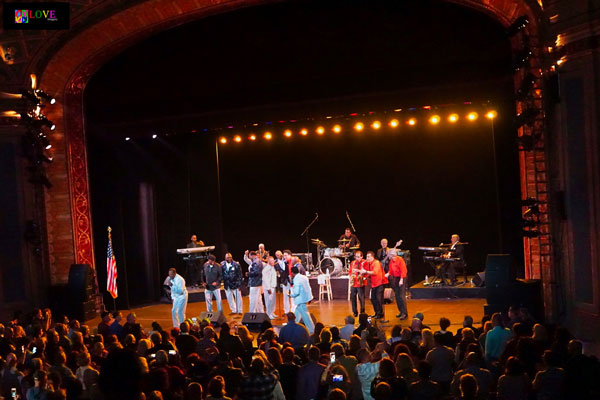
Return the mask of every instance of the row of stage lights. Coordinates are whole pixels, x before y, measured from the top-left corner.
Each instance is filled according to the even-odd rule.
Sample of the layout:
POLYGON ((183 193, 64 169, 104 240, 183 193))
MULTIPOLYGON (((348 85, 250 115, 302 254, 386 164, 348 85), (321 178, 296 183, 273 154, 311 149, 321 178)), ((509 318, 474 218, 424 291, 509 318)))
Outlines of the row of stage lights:
MULTIPOLYGON (((437 125, 443 120, 440 115, 435 114, 428 118, 429 125, 437 125)), ((357 133, 363 132, 368 127, 362 122, 355 122, 352 128, 357 133)), ((459 122, 460 116, 456 113, 452 113, 446 117, 448 123, 453 124, 459 122)), ((464 117, 468 122, 475 122, 479 117, 478 112, 470 112, 464 117)), ((383 126, 383 121, 376 120, 370 123, 370 128, 375 131, 380 130, 383 126)), ((400 120, 395 118, 388 121, 387 124, 392 129, 398 128, 401 124, 400 120)), ((343 129, 342 125, 338 124, 334 124, 329 130, 337 135, 342 133, 343 129)), ((320 136, 325 135, 327 128, 322 125, 318 125, 313 132, 320 136)), ((484 115, 486 119, 493 120, 498 116, 496 110, 489 110, 484 115)), ((262 134, 262 138, 266 140, 271 140, 276 136, 271 131, 267 131, 262 134)), ((405 121, 405 124, 409 126, 416 126, 418 122, 417 118, 412 117, 405 121)), ((283 131, 284 138, 290 138, 295 134, 290 128, 283 131)), ((244 140, 241 134, 236 134, 231 140, 236 143, 240 143, 244 140)), ((302 136, 308 136, 310 132, 308 128, 303 128, 297 132, 302 136)), ((226 136, 222 136, 218 139, 220 144, 227 144, 230 139, 226 136)), ((259 135, 252 133, 246 139, 252 141, 258 140, 259 135)))

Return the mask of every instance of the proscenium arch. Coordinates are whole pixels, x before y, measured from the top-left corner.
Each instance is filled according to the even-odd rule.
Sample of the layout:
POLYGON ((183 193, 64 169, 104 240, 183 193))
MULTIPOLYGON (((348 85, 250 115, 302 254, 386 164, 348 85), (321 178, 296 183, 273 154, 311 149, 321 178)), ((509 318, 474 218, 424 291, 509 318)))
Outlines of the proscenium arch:
MULTIPOLYGON (((46 217, 50 255, 50 270, 53 283, 65 282, 68 275, 68 269, 71 263, 87 263, 94 266, 90 199, 89 192, 83 102, 83 92, 90 78, 102 65, 129 46, 167 29, 212 15, 248 7, 282 2, 287 0, 149 0, 128 8, 94 24, 70 40, 51 57, 41 73, 39 85, 46 91, 54 94, 58 102, 50 110, 48 117, 56 123, 55 133, 52 137, 55 161, 48 168, 49 179, 53 182, 52 196, 46 196, 46 217)), ((450 2, 474 9, 497 20, 502 26, 507 27, 521 15, 530 16, 529 35, 539 41, 543 23, 542 13, 538 4, 532 0, 445 0, 450 2)), ((513 41, 513 49, 519 45, 513 41)))

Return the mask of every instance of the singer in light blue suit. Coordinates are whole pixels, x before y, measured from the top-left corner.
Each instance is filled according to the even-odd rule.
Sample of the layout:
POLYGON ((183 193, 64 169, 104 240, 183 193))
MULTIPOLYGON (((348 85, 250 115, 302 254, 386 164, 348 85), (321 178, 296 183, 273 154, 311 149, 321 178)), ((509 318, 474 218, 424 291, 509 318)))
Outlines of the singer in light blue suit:
POLYGON ((170 268, 168 273, 169 275, 169 284, 171 287, 171 295, 173 303, 172 314, 173 326, 178 328, 182 322, 186 319, 185 313, 188 300, 188 294, 184 278, 178 274, 174 268, 170 268))
POLYGON ((312 291, 310 285, 308 277, 299 273, 299 268, 295 266, 291 269, 293 276, 293 284, 290 297, 292 297, 296 306, 295 313, 296 319, 301 319, 304 324, 311 335, 314 333, 314 324, 307 308, 307 304, 313 299, 312 291))

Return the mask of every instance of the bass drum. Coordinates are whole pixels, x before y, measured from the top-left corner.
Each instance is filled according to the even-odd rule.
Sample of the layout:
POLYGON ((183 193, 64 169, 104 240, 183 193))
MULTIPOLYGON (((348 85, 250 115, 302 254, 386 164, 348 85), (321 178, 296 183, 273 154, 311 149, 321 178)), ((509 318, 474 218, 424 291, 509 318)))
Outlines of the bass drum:
POLYGON ((339 258, 335 257, 326 257, 321 260, 319 267, 321 272, 325 274, 328 272, 331 277, 335 277, 343 275, 343 262, 339 258))

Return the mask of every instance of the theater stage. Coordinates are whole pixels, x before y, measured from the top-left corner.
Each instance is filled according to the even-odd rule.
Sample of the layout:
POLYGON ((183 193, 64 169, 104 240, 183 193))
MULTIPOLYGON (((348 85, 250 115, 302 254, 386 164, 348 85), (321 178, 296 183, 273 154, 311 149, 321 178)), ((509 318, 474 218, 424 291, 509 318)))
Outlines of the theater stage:
MULTIPOLYGON (((455 331, 462 326, 462 322, 465 315, 471 315, 476 322, 481 320, 483 313, 484 299, 433 299, 415 300, 409 299, 407 303, 409 318, 418 312, 422 312, 425 317, 424 323, 436 330, 440 317, 448 317, 452 323, 450 330, 455 331)), ((351 314, 351 304, 345 299, 337 299, 330 302, 326 301, 319 303, 313 301, 308 307, 309 311, 314 314, 317 320, 329 325, 343 326, 345 316, 351 314)), ((152 322, 157 320, 164 328, 171 327, 171 304, 154 304, 134 308, 130 310, 122 310, 125 317, 129 311, 135 312, 140 323, 148 330, 152 322)), ((410 318, 402 322, 394 316, 398 313, 395 304, 387 304, 385 307, 386 317, 390 322, 383 325, 388 333, 393 325, 399 323, 403 326, 410 326, 410 318)), ((202 311, 206 311, 206 304, 202 302, 188 303, 187 317, 198 316, 202 311)), ((242 317, 238 315, 230 315, 230 310, 225 300, 223 304, 226 317, 228 322, 240 323, 242 317)), ((279 293, 276 314, 283 315, 282 302, 282 297, 279 293)), ((100 321, 99 317, 87 322, 91 329, 95 329, 100 321)), ((373 309, 371 303, 366 301, 366 310, 368 314, 373 314, 373 309)), ((280 325, 286 321, 283 317, 272 321, 273 325, 280 325)), ((248 310, 248 296, 243 297, 244 309, 248 310)))

